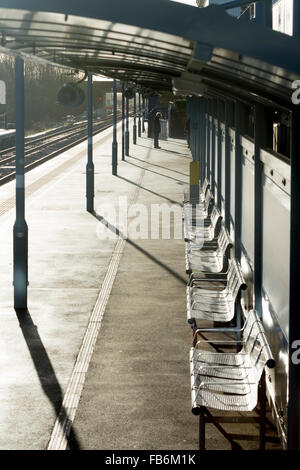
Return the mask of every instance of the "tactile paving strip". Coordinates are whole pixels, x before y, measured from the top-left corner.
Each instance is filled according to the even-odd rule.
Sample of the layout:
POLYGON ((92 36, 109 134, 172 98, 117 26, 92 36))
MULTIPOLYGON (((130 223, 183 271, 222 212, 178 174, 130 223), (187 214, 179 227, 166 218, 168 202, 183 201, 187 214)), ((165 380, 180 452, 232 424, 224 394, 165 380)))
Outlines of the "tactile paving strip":
MULTIPOLYGON (((68 438, 70 434, 84 384, 87 371, 94 349, 100 328, 102 320, 118 269, 126 241, 126 239, 119 237, 114 250, 99 294, 93 310, 91 314, 86 332, 65 394, 61 409, 56 421, 48 446, 48 450, 64 450, 68 449, 68 438)), ((133 191, 130 199, 130 203, 135 204, 145 171, 145 167, 141 171, 137 185, 133 191)), ((149 159, 150 148, 145 160, 149 159)))

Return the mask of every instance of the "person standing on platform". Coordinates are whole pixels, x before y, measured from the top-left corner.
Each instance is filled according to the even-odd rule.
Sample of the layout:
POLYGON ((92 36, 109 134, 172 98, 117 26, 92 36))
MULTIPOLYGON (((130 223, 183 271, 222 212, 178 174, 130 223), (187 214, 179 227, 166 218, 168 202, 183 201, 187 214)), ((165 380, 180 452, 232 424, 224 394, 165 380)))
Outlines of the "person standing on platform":
POLYGON ((153 122, 153 126, 154 142, 154 148, 160 148, 159 145, 159 134, 161 130, 160 120, 161 116, 162 115, 158 112, 157 112, 153 122))

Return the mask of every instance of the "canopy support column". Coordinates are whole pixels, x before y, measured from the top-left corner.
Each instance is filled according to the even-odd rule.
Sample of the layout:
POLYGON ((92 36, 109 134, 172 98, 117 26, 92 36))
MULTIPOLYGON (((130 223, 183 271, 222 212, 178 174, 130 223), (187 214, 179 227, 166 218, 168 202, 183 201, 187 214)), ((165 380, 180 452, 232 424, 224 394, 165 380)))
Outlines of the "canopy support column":
POLYGON ((230 128, 233 123, 233 107, 232 103, 228 100, 225 101, 225 226, 229 234, 231 225, 230 220, 230 211, 231 189, 231 143, 230 128))
POLYGON ((125 139, 125 155, 128 156, 129 156, 129 99, 130 98, 126 97, 126 122, 125 139))
MULTIPOLYGON (((234 116, 235 124, 235 209, 234 232, 234 255, 237 260, 241 262, 242 246, 241 242, 242 226, 242 189, 243 191, 242 182, 242 153, 241 136, 246 132, 247 134, 246 123, 248 119, 247 108, 243 103, 237 100, 235 103, 235 118, 234 116)), ((241 325, 241 307, 238 305, 236 316, 236 327, 240 331, 241 325)), ((241 332, 239 331, 238 330, 237 337, 238 342, 241 338, 241 332)))
POLYGON ((254 119, 254 195, 254 278, 254 286, 255 308, 259 315, 262 316, 262 307, 261 303, 262 289, 262 271, 263 265, 262 261, 263 228, 263 164, 260 158, 260 149, 265 148, 272 148, 273 128, 272 122, 267 116, 265 108, 261 105, 257 104, 254 109, 255 114, 254 119))
POLYGON ((206 119, 206 176, 211 186, 211 166, 210 161, 211 161, 210 157, 211 137, 211 122, 210 118, 211 114, 211 100, 207 98, 206 103, 206 112, 207 110, 206 119))
POLYGON ((272 29, 272 0, 265 0, 263 1, 257 2, 255 6, 256 11, 255 14, 255 22, 262 25, 272 29))
POLYGON ((196 99, 196 122, 197 126, 196 133, 196 159, 199 163, 199 172, 198 176, 200 180, 200 141, 201 143, 200 136, 200 99, 198 96, 196 99))
POLYGON ((25 217, 25 178, 24 174, 25 170, 24 165, 24 60, 20 57, 15 57, 15 115, 16 137, 16 217, 13 229, 13 273, 14 295, 14 309, 27 309, 28 264, 28 229, 25 217))
POLYGON ((290 199, 291 203, 290 236, 290 298, 289 321, 289 368, 288 389, 289 387, 287 414, 287 450, 300 450, 300 368, 299 357, 300 337, 300 299, 298 291, 300 283, 300 272, 299 268, 300 258, 300 246, 299 242, 300 236, 300 220, 299 216, 300 206, 300 140, 299 136, 300 122, 300 111, 299 106, 294 106, 292 111, 291 120, 291 152, 290 156, 291 172, 291 194, 290 199))
POLYGON ((245 126, 245 122, 248 118, 246 107, 244 104, 237 100, 235 103, 235 172, 235 209, 234 232, 234 239, 235 257, 239 262, 241 259, 241 232, 242 210, 242 155, 241 136, 246 132, 245 126))
POLYGON ((204 182, 205 166, 205 100, 202 96, 202 98, 200 98, 200 122, 199 120, 200 128, 200 182, 201 186, 202 186, 204 182))
POLYGON ((144 120, 145 116, 145 99, 146 98, 142 97, 142 131, 144 134, 145 130, 144 120))
POLYGON ((216 99, 212 99, 212 119, 211 126, 212 124, 211 139, 211 190, 212 194, 215 199, 216 191, 216 179, 215 181, 216 173, 215 171, 216 167, 216 128, 215 121, 217 113, 216 111, 217 111, 216 99))
POLYGON ((134 114, 133 131, 133 144, 136 145, 137 141, 137 134, 136 117, 136 90, 134 87, 134 114))
POLYGON ((113 132, 112 153, 112 173, 113 175, 117 175, 118 154, 117 133, 117 82, 118 81, 114 80, 113 87, 113 132))
POLYGON ((86 189, 87 207, 87 211, 92 213, 94 210, 94 174, 93 151, 93 78, 91 72, 88 75, 88 158, 86 168, 86 189))
POLYGON ((216 161, 217 165, 217 206, 221 214, 222 208, 222 165, 223 157, 222 152, 223 148, 222 144, 223 138, 221 123, 223 120, 222 112, 223 106, 222 100, 218 99, 217 102, 217 131, 216 129, 217 135, 217 151, 216 153, 217 157, 216 161))
POLYGON ((293 36, 298 37, 300 37, 300 5, 299 0, 293 0, 293 36))
POLYGON ((122 161, 126 160, 125 159, 125 98, 124 94, 125 90, 124 81, 122 84, 122 161))
POLYGON ((139 97, 138 102, 138 137, 141 137, 141 96, 139 92, 138 97, 139 97))

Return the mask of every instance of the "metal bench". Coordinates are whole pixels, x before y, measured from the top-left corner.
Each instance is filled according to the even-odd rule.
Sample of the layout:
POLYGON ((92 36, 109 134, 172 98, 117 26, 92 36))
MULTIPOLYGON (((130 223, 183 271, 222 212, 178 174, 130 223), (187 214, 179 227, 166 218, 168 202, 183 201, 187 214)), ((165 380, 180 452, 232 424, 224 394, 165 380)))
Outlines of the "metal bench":
POLYGON ((214 198, 208 186, 206 191, 205 196, 201 197, 199 201, 195 201, 185 200, 183 203, 183 219, 196 220, 196 217, 205 218, 210 216, 213 207, 214 198))
POLYGON ((227 273, 228 267, 228 263, 230 256, 230 251, 233 245, 224 224, 222 224, 215 244, 211 243, 206 243, 198 245, 197 240, 188 242, 186 244, 185 254, 186 264, 186 273, 190 274, 194 272, 209 274, 227 273))
POLYGON ((200 204, 201 202, 203 203, 205 199, 208 189, 210 189, 210 182, 205 178, 203 185, 200 189, 200 204))
POLYGON ((226 280, 218 278, 214 279, 201 279, 192 277, 187 287, 187 322, 195 326, 196 320, 208 320, 222 322, 229 322, 234 318, 236 302, 239 296, 238 295, 242 289, 246 289, 247 286, 243 278, 239 263, 234 259, 230 259, 228 271, 226 280))
MULTIPOLYGON (((207 192, 210 187, 210 182, 209 182, 206 177, 205 179, 202 187, 200 187, 199 201, 200 205, 202 203, 204 203, 207 192)), ((183 204, 187 204, 190 203, 190 187, 188 184, 186 187, 185 185, 184 191, 183 204)))
MULTIPOLYGON (((192 402, 192 412, 196 415, 200 415, 199 432, 199 443, 200 449, 205 449, 205 422, 232 422, 224 417, 219 418, 211 416, 207 408, 223 411, 236 411, 240 412, 251 411, 256 407, 258 400, 258 387, 265 367, 274 368, 275 362, 266 337, 263 325, 256 311, 252 310, 248 314, 243 328, 241 341, 207 340, 198 340, 199 334, 207 331, 214 332, 214 330, 197 329, 195 332, 193 346, 190 351, 191 394, 192 402), (202 348, 203 343, 228 343, 234 345, 240 344, 243 348, 237 353, 210 352, 202 348)), ((260 448, 264 448, 265 442, 264 430, 265 420, 265 382, 263 377, 261 400, 261 414, 259 418, 254 417, 241 420, 245 422, 260 422, 260 448)), ((236 417, 233 422, 237 422, 236 417)))
POLYGON ((194 219, 192 214, 188 215, 184 218, 184 239, 186 242, 193 241, 197 244, 202 244, 206 241, 213 241, 219 234, 221 225, 222 217, 217 207, 213 206, 209 217, 205 217, 198 213, 194 219))

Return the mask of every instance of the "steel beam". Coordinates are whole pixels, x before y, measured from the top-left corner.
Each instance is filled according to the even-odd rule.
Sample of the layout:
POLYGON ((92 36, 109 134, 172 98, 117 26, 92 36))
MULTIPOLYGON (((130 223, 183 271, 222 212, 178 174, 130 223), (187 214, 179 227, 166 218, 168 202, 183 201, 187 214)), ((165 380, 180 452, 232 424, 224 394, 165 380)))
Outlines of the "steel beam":
POLYGON ((28 264, 28 227, 25 218, 25 203, 24 148, 24 60, 20 57, 15 57, 15 116, 16 138, 16 217, 13 229, 13 273, 14 295, 14 307, 17 309, 27 309, 28 264))
POLYGON ((88 156, 86 168, 86 191, 87 207, 87 211, 92 213, 94 210, 94 174, 93 151, 93 78, 91 72, 88 75, 88 136, 88 156))
POLYGON ((291 171, 291 194, 290 199, 291 203, 290 236, 290 290, 289 329, 289 372, 288 385, 289 391, 288 396, 287 419, 287 450, 300 450, 300 365, 299 356, 296 352, 300 345, 300 298, 298 290, 300 283, 300 246, 299 242, 300 238, 300 219, 299 215, 300 209, 300 139, 299 135, 300 123, 300 110, 298 105, 293 107, 291 119, 291 153, 290 157, 291 171))
POLYGON ((112 153, 112 173, 113 175, 117 175, 118 155, 117 133, 117 82, 118 81, 114 80, 113 85, 113 132, 112 153))

